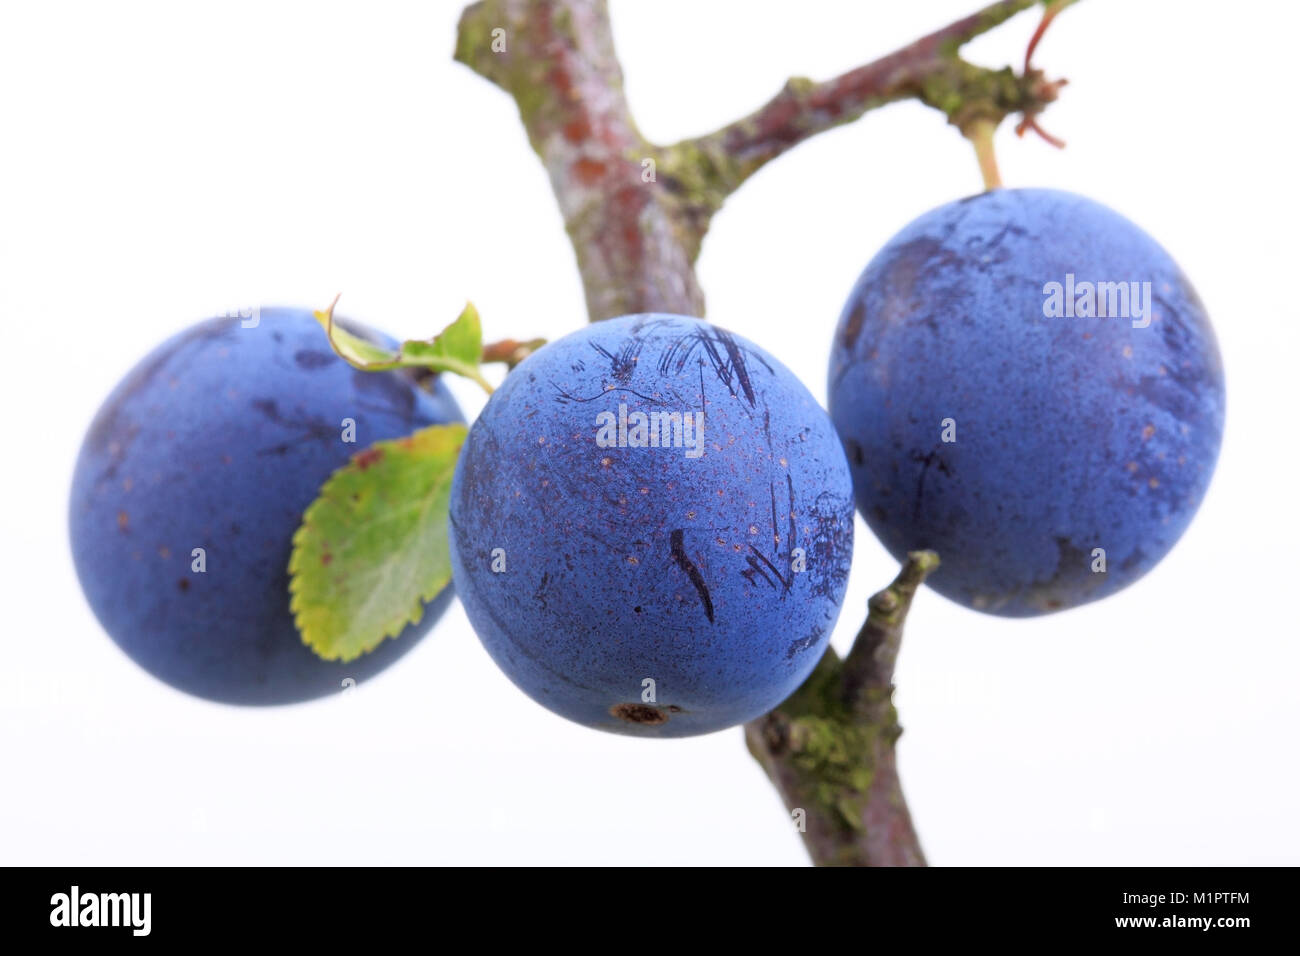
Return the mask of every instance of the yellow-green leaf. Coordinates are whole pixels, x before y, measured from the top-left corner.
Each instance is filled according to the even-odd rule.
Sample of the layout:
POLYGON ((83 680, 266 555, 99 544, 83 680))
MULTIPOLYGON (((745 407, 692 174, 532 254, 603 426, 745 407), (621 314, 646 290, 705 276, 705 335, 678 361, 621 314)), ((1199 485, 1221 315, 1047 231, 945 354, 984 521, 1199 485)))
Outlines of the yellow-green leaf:
POLYGON ((468 302, 456 320, 431 340, 406 340, 395 350, 376 345, 348 332, 334 321, 333 314, 337 299, 326 310, 313 313, 325 330, 334 351, 350 364, 363 371, 382 371, 402 367, 422 367, 441 372, 451 372, 473 380, 490 393, 493 387, 481 375, 482 335, 480 318, 474 306, 468 302))
POLYGON ((450 579, 447 527, 450 486, 456 460, 466 433, 465 425, 433 425, 402 439, 377 442, 331 476, 306 512, 294 539, 289 567, 292 611, 303 641, 325 660, 350 661, 375 648, 383 639, 397 636, 407 624, 420 621, 424 604, 437 595, 450 579))

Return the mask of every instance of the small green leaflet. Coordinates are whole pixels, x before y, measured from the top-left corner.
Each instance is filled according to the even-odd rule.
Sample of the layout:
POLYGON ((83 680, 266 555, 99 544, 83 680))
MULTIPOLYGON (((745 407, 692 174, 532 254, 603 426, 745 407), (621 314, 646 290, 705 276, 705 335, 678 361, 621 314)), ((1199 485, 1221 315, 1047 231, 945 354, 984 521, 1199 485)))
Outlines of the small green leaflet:
POLYGON ((493 388, 482 376, 479 365, 482 354, 482 335, 480 318, 474 306, 468 303, 455 321, 431 340, 407 340, 395 351, 372 343, 353 335, 334 323, 333 313, 337 299, 326 310, 314 312, 315 317, 325 330, 334 351, 355 368, 366 371, 381 371, 404 367, 423 367, 439 372, 452 372, 474 381, 491 394, 493 388))
POLYGON ((325 660, 350 661, 375 648, 385 638, 397 636, 407 624, 419 622, 424 607, 451 579, 447 524, 452 475, 467 429, 463 424, 428 426, 403 439, 378 442, 356 455, 325 482, 295 535, 289 566, 291 606, 302 640, 325 660))

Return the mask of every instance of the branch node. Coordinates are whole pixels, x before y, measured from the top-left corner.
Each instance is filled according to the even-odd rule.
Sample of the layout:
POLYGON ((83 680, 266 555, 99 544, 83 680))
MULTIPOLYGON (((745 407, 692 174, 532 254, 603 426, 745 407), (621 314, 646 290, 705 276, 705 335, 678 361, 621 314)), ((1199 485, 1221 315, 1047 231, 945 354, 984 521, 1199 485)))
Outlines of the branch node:
POLYGON ((892 707, 893 673, 903 634, 903 627, 915 593, 925 579, 939 564, 939 556, 933 551, 911 552, 895 580, 885 589, 874 595, 869 602, 869 614, 844 661, 841 678, 841 685, 844 702, 849 711, 863 717, 880 720, 885 706, 892 707))

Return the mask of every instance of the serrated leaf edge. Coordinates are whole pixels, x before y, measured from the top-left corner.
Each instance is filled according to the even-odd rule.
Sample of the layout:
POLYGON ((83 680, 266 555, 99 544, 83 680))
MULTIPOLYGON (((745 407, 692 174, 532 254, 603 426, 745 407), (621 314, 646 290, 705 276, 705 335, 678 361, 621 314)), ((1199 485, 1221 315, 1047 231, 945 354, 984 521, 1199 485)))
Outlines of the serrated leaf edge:
MULTIPOLYGON (((307 609, 302 607, 302 580, 296 575, 306 559, 305 540, 314 516, 318 517, 321 508, 336 504, 338 499, 331 496, 332 487, 345 475, 350 474, 358 467, 358 458, 374 448, 399 447, 421 433, 436 431, 450 435, 459 431, 456 447, 457 457, 469 430, 461 423, 450 424, 428 426, 404 438, 380 440, 351 456, 348 462, 336 469, 322 485, 316 497, 303 513, 303 518, 291 539, 292 547, 288 566, 289 576, 290 608, 301 642, 323 660, 346 663, 359 659, 382 645, 383 641, 395 638, 409 625, 416 624, 423 618, 424 605, 435 598, 450 582, 450 571, 444 579, 421 587, 413 607, 401 618, 395 614, 373 645, 349 656, 343 652, 325 653, 313 640, 303 619, 307 609)), ((447 471, 446 484, 450 484, 455 466, 454 457, 451 466, 447 471)), ((431 502, 437 495, 430 495, 431 502)))

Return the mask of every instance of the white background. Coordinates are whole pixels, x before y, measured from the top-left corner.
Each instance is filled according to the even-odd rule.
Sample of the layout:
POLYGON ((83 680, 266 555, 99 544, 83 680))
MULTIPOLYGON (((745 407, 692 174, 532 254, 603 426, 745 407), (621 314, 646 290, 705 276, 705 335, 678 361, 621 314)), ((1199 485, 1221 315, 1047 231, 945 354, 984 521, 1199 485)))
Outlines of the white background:
MULTIPOLYGON (((99 629, 75 581, 66 538, 66 497, 76 448, 96 407, 120 376, 157 341, 197 319, 251 302, 321 307, 342 290, 344 311, 401 336, 431 335, 472 298, 491 338, 563 335, 585 321, 579 280, 548 183, 505 95, 450 58, 460 3, 5 4, 0 17, 0 299, 4 441, 0 552, 4 661, 0 703, 0 862, 53 864, 234 863, 805 863, 798 836, 736 730, 674 743, 617 738, 569 724, 526 699, 494 668, 456 605, 415 652, 347 697, 273 710, 215 706, 169 690, 132 664, 99 629)), ((1072 82, 1043 124, 1070 142, 1064 153, 1004 129, 997 139, 1006 183, 1070 188, 1117 208, 1162 240, 1195 282, 1216 324, 1228 372, 1228 424, 1219 470, 1198 518, 1177 549, 1140 584, 1095 606, 1024 622, 980 616, 925 591, 915 607, 898 670, 902 776, 923 843, 934 864, 1300 864, 1296 597, 1297 166, 1292 65, 1299 22, 1291 4, 1085 0, 1054 24, 1036 59, 1072 82)), ((831 330, 855 277, 880 244, 918 213, 979 188, 971 150, 937 113, 906 102, 805 144, 753 177, 717 217, 699 263, 712 318, 775 351, 821 398, 831 330)), ((975 9, 976 1, 742 3, 616 0, 612 14, 631 102, 645 135, 664 142, 708 131, 758 106, 793 73, 827 78, 975 9)), ((895 573, 887 555, 863 525, 837 647, 852 639, 868 595, 895 573)), ((980 63, 1018 65, 1037 15, 1027 12, 968 49, 980 63)), ((473 386, 454 385, 469 415, 482 406, 473 386)))

